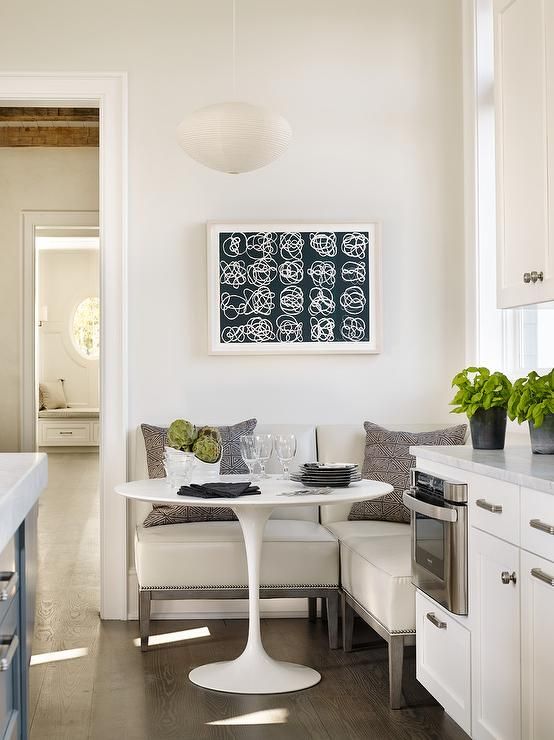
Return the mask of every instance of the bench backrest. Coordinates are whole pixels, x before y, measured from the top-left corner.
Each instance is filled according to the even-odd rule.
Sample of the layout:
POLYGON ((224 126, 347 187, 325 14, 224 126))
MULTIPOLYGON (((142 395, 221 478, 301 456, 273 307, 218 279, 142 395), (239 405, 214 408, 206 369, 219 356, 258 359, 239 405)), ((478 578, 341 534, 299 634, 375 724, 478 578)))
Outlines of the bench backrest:
MULTIPOLYGON (((288 424, 280 425, 276 424, 268 425, 259 424, 256 428, 256 432, 277 434, 286 432, 294 433, 297 439, 297 452, 295 460, 291 464, 291 469, 304 462, 313 461, 317 459, 315 426, 288 424)), ((134 447, 134 460, 131 470, 130 480, 140 480, 148 478, 145 446, 141 428, 139 426, 135 432, 134 447)), ((286 519, 301 519, 311 521, 318 521, 318 508, 314 506, 296 506, 292 507, 280 507, 273 513, 273 518, 286 519)), ((131 529, 142 522, 151 509, 151 505, 145 502, 133 501, 131 505, 131 529)), ((281 470, 278 461, 274 455, 266 466, 267 472, 276 474, 281 470)))
MULTIPOLYGON (((366 435, 362 423, 350 425, 319 425, 316 430, 317 438, 318 461, 326 463, 337 462, 354 462, 363 468, 366 435)), ((320 506, 320 519, 323 524, 339 521, 343 521, 347 519, 351 508, 351 504, 332 504, 320 506)), ((387 429, 402 431, 421 432, 442 428, 453 424, 449 423, 423 424, 385 424, 387 429)))

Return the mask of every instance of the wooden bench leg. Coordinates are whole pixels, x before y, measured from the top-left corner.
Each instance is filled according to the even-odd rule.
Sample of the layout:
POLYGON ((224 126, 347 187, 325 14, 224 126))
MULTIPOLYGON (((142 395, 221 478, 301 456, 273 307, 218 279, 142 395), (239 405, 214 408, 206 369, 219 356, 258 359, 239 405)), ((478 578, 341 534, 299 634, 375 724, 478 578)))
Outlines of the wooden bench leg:
POLYGON ((325 601, 326 605, 327 623, 328 629, 329 647, 333 650, 338 649, 339 645, 339 596, 338 592, 334 592, 333 594, 326 597, 325 601))
POLYGON ((343 645, 343 650, 348 652, 352 650, 353 639, 354 619, 355 613, 351 606, 347 603, 345 594, 343 592, 341 596, 342 606, 342 623, 343 645))
POLYGON ((326 622, 327 620, 327 602, 326 598, 321 598, 320 608, 321 610, 321 617, 322 621, 326 622))
POLYGON ((308 597, 308 613, 310 622, 316 622, 317 616, 317 597, 308 597))
POLYGON ((399 709, 402 705, 402 682, 404 649, 404 640, 402 636, 396 635, 391 635, 388 647, 389 667, 389 685, 390 709, 399 709))
POLYGON ((148 640, 150 632, 151 599, 151 591, 143 591, 139 590, 139 625, 141 648, 142 652, 146 650, 148 646, 148 640))

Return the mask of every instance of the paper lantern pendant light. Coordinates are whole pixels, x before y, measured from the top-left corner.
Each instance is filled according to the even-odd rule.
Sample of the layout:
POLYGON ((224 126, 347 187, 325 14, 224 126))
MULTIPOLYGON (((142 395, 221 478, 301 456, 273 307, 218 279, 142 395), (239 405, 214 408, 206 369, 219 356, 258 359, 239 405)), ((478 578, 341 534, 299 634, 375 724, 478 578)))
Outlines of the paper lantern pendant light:
MULTIPOLYGON (((212 169, 233 174, 241 173, 261 168, 278 158, 287 148, 292 136, 291 127, 283 117, 262 107, 244 102, 227 102, 207 106, 196 111, 185 118, 177 129, 178 141, 184 150, 191 158, 212 169)), ((236 90, 236 9, 234 0, 232 6, 232 33, 233 49, 232 53, 233 89, 236 90)))
POLYGON ((178 128, 178 140, 184 150, 191 158, 212 169, 235 174, 254 170, 263 167, 278 158, 286 150, 292 135, 290 125, 283 117, 262 107, 243 102, 229 102, 207 106, 194 112, 183 121, 178 128))

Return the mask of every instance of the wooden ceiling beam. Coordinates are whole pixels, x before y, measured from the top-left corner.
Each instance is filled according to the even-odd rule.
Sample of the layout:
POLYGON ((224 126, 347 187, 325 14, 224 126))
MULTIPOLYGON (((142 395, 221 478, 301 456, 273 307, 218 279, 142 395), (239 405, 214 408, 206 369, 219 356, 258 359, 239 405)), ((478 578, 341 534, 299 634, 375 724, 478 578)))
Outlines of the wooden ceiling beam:
POLYGON ((95 108, 68 108, 10 107, 0 107, 0 122, 10 121, 21 122, 38 121, 52 121, 99 122, 99 110, 95 108))

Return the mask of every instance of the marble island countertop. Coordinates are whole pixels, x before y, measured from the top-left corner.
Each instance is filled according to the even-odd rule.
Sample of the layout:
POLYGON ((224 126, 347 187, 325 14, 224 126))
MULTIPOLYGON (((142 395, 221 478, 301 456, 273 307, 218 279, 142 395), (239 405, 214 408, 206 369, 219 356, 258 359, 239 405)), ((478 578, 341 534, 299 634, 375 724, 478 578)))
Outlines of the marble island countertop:
POLYGON ((43 453, 0 453, 0 552, 4 549, 40 496, 47 484, 48 476, 47 456, 43 453))
POLYGON ((502 480, 544 492, 554 494, 554 455, 537 455, 532 453, 530 446, 508 446, 503 450, 475 450, 470 446, 414 446, 410 448, 410 452, 417 457, 482 475, 502 480))

